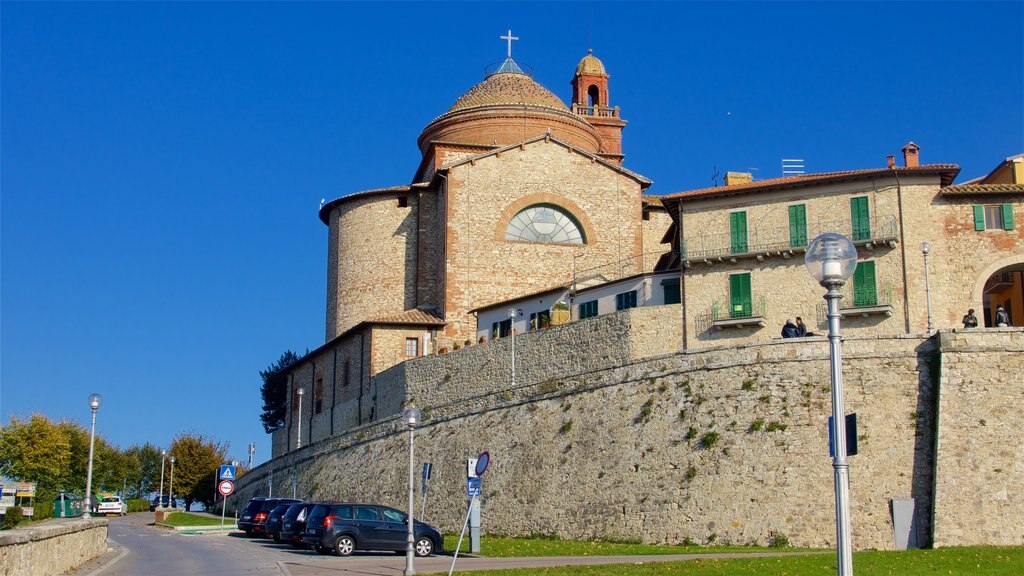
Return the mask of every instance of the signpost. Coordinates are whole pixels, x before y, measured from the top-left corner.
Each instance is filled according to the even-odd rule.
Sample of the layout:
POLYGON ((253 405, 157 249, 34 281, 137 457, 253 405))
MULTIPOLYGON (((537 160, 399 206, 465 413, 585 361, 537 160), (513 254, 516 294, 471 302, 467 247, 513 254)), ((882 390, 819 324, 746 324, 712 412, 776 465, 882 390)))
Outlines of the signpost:
POLYGON ((467 494, 470 498, 469 507, 453 558, 448 576, 452 575, 465 532, 472 519, 471 534, 471 552, 479 552, 480 516, 479 498, 482 488, 482 476, 488 467, 490 460, 489 452, 484 451, 476 458, 470 458, 467 462, 467 494))
POLYGON ((422 464, 422 479, 421 492, 422 496, 421 507, 421 514, 420 521, 424 523, 426 497, 428 485, 428 481, 431 477, 432 469, 432 465, 429 461, 422 464))
POLYGON ((233 493, 234 489, 234 482, 236 478, 236 465, 230 464, 223 464, 219 466, 217 492, 223 496, 222 505, 222 510, 221 527, 223 528, 225 517, 227 496, 233 493))

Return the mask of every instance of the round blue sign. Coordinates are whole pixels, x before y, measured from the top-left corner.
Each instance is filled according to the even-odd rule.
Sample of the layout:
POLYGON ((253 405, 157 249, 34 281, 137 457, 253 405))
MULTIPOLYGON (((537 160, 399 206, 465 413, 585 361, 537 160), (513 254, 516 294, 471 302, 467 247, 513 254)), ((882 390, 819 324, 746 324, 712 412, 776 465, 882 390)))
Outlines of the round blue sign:
POLYGON ((489 464, 490 457, 488 452, 484 450, 478 457, 475 469, 475 472, 478 477, 483 475, 489 464))

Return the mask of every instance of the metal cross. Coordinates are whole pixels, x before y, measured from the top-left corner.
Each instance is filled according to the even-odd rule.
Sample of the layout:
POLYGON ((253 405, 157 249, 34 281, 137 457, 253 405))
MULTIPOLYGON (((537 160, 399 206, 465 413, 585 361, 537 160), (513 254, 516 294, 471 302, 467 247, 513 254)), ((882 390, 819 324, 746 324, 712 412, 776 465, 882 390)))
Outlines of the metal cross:
POLYGON ((511 30, 509 28, 507 36, 501 36, 500 39, 507 40, 508 44, 508 58, 511 58, 511 48, 513 40, 518 40, 521 38, 512 36, 511 30))

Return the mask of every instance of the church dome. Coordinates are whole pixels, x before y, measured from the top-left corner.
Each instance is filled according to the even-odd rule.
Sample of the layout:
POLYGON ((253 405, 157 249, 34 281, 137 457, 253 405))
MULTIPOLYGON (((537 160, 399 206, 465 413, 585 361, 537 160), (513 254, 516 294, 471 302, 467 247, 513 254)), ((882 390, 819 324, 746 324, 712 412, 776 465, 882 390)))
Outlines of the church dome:
POLYGON ((592 55, 593 50, 591 48, 586 56, 582 59, 576 69, 576 75, 590 75, 607 76, 603 63, 597 58, 592 55))
POLYGON ((425 127, 418 140, 421 152, 426 155, 433 142, 479 146, 502 146, 516 143, 546 133, 587 151, 597 153, 600 149, 600 136, 587 121, 571 111, 563 101, 525 72, 509 57, 498 69, 458 98, 448 110, 425 127))

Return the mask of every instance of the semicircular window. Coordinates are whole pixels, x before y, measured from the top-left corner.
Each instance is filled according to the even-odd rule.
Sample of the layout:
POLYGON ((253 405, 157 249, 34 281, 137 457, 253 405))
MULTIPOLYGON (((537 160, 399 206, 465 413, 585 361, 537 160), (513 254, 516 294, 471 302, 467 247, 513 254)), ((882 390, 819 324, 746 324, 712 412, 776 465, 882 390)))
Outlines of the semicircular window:
POLYGON ((554 206, 545 204, 538 204, 526 208, 514 216, 509 223, 505 233, 505 240, 518 240, 542 242, 584 244, 585 240, 580 226, 571 215, 554 206))

